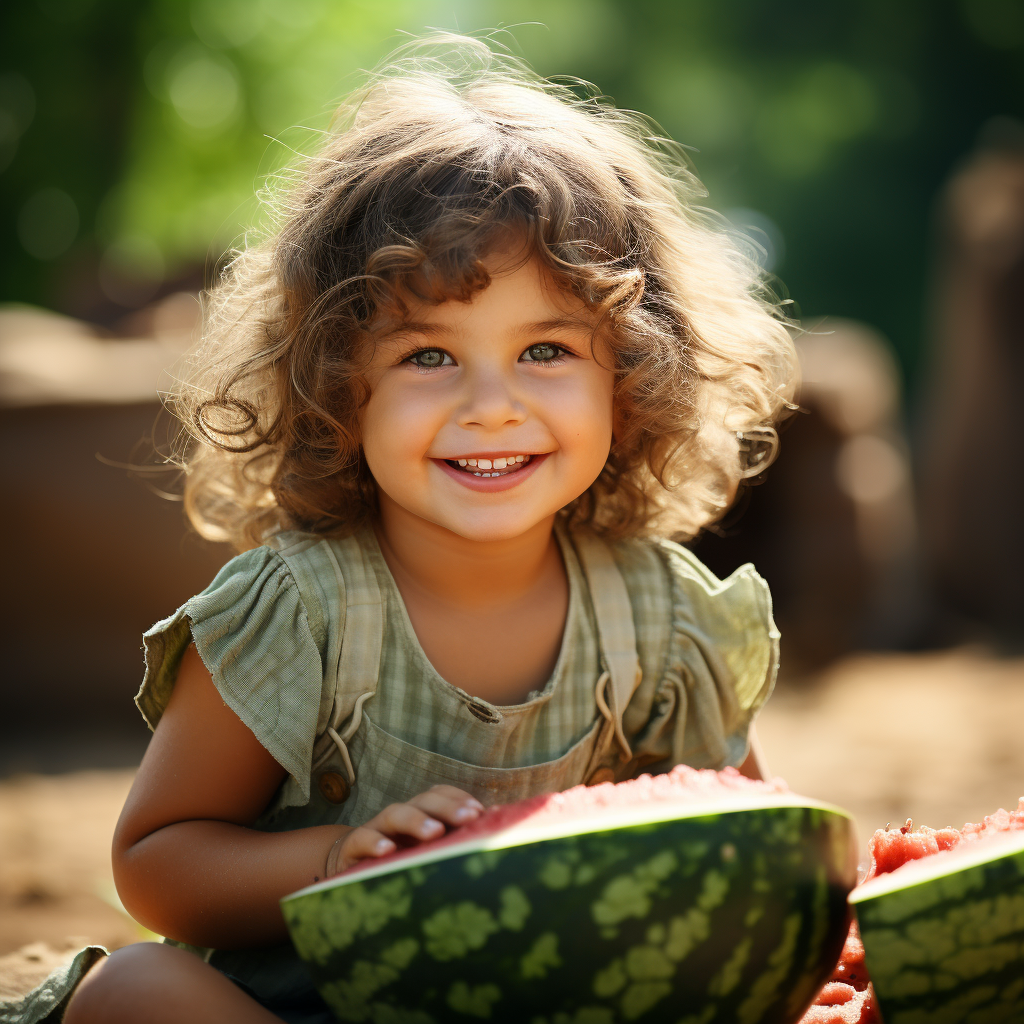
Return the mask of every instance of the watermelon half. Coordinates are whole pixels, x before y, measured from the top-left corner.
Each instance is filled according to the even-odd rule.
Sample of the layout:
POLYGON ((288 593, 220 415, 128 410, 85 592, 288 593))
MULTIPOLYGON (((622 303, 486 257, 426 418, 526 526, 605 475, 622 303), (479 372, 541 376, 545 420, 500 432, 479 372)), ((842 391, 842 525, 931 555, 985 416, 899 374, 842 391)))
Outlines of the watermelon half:
POLYGON ((877 832, 872 844, 873 867, 884 872, 887 861, 906 859, 903 865, 869 879, 851 893, 864 947, 867 968, 886 1024, 993 1024, 1024 1021, 1024 830, 1024 799, 1018 812, 987 818, 985 824, 956 829, 910 831, 909 827, 889 833, 877 832))
POLYGON ((796 1021, 832 970, 848 929, 847 895, 856 880, 856 845, 850 816, 836 808, 793 795, 781 784, 753 783, 730 769, 723 773, 677 768, 669 774, 551 794, 487 810, 476 822, 435 841, 370 862, 285 898, 281 904, 295 947, 309 966, 319 990, 340 1020, 395 1024, 488 1020, 535 1024, 613 1024, 620 1021, 751 1024, 796 1021))

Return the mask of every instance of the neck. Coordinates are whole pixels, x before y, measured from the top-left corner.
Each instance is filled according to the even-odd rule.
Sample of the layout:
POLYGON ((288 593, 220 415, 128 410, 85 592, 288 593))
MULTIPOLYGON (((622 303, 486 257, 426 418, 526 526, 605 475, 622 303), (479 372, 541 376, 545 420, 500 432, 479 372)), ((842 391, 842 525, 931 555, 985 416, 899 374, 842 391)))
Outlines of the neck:
POLYGON ((435 600, 454 607, 476 609, 512 603, 528 594, 553 573, 564 576, 560 553, 553 534, 554 517, 549 517, 517 537, 494 541, 469 540, 439 526, 411 514, 382 496, 380 521, 377 527, 377 534, 383 556, 401 591, 411 587, 435 600))

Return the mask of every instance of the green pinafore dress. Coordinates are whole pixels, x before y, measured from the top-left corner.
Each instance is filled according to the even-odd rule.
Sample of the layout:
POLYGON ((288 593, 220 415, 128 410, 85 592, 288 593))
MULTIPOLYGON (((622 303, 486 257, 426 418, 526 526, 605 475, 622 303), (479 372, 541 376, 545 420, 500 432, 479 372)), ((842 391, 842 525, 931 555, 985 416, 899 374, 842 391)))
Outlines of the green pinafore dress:
MULTIPOLYGON (((723 583, 682 547, 668 542, 631 540, 610 546, 592 535, 556 530, 569 582, 569 606, 560 654, 549 681, 520 704, 498 707, 443 680, 423 652, 371 529, 340 540, 287 532, 229 562, 207 589, 145 634, 146 675, 136 703, 154 729, 169 699, 182 655, 192 640, 225 701, 289 773, 276 796, 254 827, 277 832, 328 823, 360 825, 391 803, 405 801, 435 784, 453 785, 471 793, 487 805, 678 765, 720 768, 744 760, 750 722, 771 691, 778 663, 778 640, 766 586, 751 566, 744 566, 723 583)), ((193 950, 290 1024, 327 1024, 334 1019, 313 988, 290 944, 251 950, 193 950)), ((77 979, 100 950, 80 953, 81 967, 52 978, 0 1021, 34 1024, 65 1002, 77 979)), ((500 657, 501 641, 491 641, 492 656, 500 657)))

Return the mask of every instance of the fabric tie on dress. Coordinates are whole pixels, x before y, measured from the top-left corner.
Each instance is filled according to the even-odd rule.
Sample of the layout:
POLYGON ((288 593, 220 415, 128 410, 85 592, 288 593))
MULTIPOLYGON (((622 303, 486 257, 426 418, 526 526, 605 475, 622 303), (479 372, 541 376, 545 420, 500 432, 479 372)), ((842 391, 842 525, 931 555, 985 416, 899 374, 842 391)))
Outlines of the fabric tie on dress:
POLYGON ((618 760, 623 766, 633 758, 632 749, 623 730, 623 713, 643 677, 636 645, 636 634, 628 592, 624 581, 607 545, 599 537, 581 532, 575 539, 581 565, 587 579, 598 628, 598 642, 605 669, 595 685, 595 698, 599 711, 606 721, 606 730, 594 753, 588 776, 592 777, 594 772, 611 766, 606 764, 612 742, 618 745, 618 760))
POLYGON ((374 694, 375 690, 369 690, 362 693, 356 700, 355 706, 349 723, 341 735, 332 726, 328 726, 326 731, 335 744, 344 762, 350 785, 355 785, 356 775, 347 745, 358 728, 362 717, 362 707, 366 700, 374 694))
MULTIPOLYGON (((608 671, 604 671, 598 679, 595 689, 595 699, 599 710, 606 721, 613 730, 615 738, 620 748, 622 760, 629 761, 632 757, 632 749, 624 734, 621 719, 616 718, 605 697, 606 689, 612 677, 608 671)), ((639 668, 636 677, 636 685, 640 684, 641 676, 639 668)))
POLYGON ((341 756, 350 786, 356 784, 356 771, 348 745, 361 724, 363 704, 376 693, 384 634, 384 608, 380 589, 357 537, 353 535, 339 543, 348 572, 344 574, 334 552, 329 549, 335 568, 339 587, 344 595, 345 622, 340 654, 333 675, 333 699, 330 719, 314 746, 314 771, 330 756, 332 743, 341 756), (346 719, 349 723, 339 732, 346 719))

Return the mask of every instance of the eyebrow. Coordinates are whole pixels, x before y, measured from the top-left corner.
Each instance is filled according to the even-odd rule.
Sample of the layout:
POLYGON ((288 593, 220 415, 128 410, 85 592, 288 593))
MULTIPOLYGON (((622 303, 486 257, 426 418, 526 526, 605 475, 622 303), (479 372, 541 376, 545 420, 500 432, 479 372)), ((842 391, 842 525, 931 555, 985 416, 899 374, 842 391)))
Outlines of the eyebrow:
POLYGON ((448 333, 447 329, 436 325, 411 321, 405 321, 395 327, 384 332, 380 337, 384 340, 394 338, 406 334, 420 334, 428 336, 435 336, 448 333))
POLYGON ((540 334, 564 331, 579 333, 592 333, 593 326, 573 317, 558 317, 523 325, 515 332, 519 334, 540 334))
MULTIPOLYGON (((515 336, 533 335, 557 332, 589 333, 593 330, 592 326, 576 318, 568 317, 557 317, 517 326, 514 332, 515 336)), ((412 321, 408 321, 387 332, 383 337, 387 339, 398 337, 405 334, 419 334, 429 337, 438 337, 452 333, 450 328, 441 325, 412 321)))

